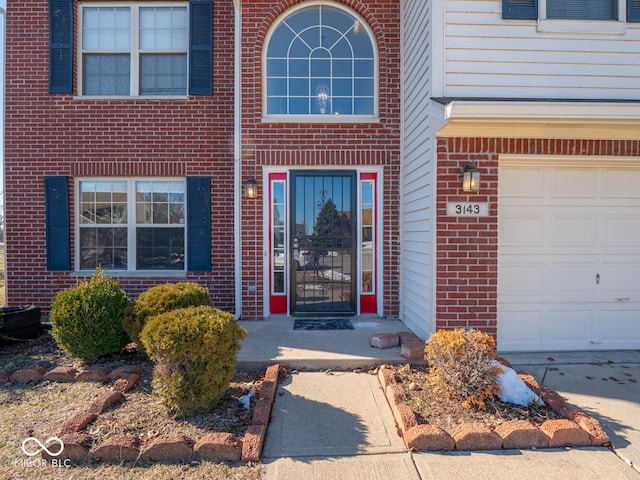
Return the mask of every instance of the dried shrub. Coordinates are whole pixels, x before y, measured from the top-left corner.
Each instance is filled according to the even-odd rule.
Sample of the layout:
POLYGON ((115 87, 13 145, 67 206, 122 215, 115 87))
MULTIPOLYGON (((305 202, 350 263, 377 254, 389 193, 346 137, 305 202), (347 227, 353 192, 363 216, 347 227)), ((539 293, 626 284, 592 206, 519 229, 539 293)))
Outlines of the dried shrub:
POLYGON ((236 356, 240 348, 240 340, 246 336, 246 331, 238 325, 233 314, 208 306, 200 306, 174 310, 149 318, 140 336, 146 350, 155 364, 153 378, 154 392, 162 397, 164 405, 169 413, 179 417, 190 416, 210 411, 221 400, 235 373, 236 356))
POLYGON ((477 330, 470 330, 456 329, 454 330, 440 330, 435 333, 427 340, 425 350, 425 358, 429 363, 430 369, 429 382, 452 400, 461 401, 464 406, 471 408, 475 407, 484 410, 486 401, 491 399, 500 390, 496 380, 500 370, 491 363, 496 357, 496 347, 494 338, 477 330))
POLYGON ((143 345, 140 339, 140 334, 144 327, 148 318, 176 309, 194 306, 209 306, 211 302, 208 291, 205 287, 193 282, 179 282, 157 285, 148 289, 139 295, 138 299, 126 309, 123 321, 123 327, 132 342, 137 344, 139 349, 143 350, 143 345))

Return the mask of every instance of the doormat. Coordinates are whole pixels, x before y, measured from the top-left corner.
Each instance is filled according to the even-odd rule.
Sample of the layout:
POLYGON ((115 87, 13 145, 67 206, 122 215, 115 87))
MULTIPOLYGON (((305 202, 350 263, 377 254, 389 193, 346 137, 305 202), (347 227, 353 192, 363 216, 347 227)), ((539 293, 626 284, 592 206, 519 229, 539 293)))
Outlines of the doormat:
POLYGON ((313 318, 315 319, 295 319, 293 330, 353 330, 354 328, 350 319, 341 319, 333 318, 319 319, 313 318))

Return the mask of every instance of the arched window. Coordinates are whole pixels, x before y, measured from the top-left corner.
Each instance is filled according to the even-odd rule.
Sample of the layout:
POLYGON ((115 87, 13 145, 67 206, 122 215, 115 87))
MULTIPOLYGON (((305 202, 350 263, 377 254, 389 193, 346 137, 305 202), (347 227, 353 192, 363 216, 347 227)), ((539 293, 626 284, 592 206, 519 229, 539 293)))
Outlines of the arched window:
POLYGON ((314 3, 313 5, 300 7, 286 14, 272 28, 268 36, 265 60, 266 82, 266 116, 292 115, 335 116, 345 115, 374 117, 377 113, 377 54, 371 30, 363 20, 350 10, 329 3, 314 3))

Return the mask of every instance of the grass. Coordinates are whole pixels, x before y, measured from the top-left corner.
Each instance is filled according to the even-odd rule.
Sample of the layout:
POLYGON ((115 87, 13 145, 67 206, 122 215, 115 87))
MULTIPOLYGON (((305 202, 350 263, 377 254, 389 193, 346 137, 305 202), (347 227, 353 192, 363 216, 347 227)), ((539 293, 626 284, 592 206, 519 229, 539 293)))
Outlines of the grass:
MULTIPOLYGON (((162 464, 130 462, 121 465, 103 464, 89 459, 75 466, 44 464, 40 456, 29 458, 21 451, 22 442, 30 436, 44 441, 53 436, 58 436, 64 423, 74 414, 84 412, 96 396, 108 389, 108 385, 92 382, 57 383, 44 381, 34 385, 0 385, 0 480, 29 479, 81 479, 98 478, 102 480, 143 479, 163 480, 168 479, 259 480, 262 475, 262 465, 255 464, 196 461, 179 464, 162 464)), ((238 404, 237 399, 247 381, 256 379, 256 372, 238 373, 225 397, 211 413, 193 418, 176 420, 166 414, 160 400, 153 394, 151 386, 151 364, 138 355, 124 353, 112 358, 102 359, 98 363, 112 369, 118 366, 135 363, 142 367, 142 378, 125 399, 102 414, 85 429, 98 444, 112 434, 135 434, 141 437, 143 446, 159 435, 170 433, 183 433, 196 440, 210 431, 230 431, 241 436, 243 427, 250 422, 251 410, 246 413, 238 404)), ((16 369, 31 366, 41 366, 48 370, 58 365, 72 365, 76 368, 84 367, 80 362, 69 357, 59 350, 49 335, 45 334, 40 338, 27 344, 0 346, 0 368, 16 369)), ((256 389, 260 383, 258 376, 256 389)))

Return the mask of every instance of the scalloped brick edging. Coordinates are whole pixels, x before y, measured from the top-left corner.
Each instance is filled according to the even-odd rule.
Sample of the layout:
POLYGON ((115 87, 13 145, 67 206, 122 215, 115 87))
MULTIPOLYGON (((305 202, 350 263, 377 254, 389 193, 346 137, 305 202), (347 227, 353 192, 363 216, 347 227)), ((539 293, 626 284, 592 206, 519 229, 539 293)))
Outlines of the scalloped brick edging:
MULTIPOLYGON (((382 365, 378 371, 378 378, 398 426, 398 431, 409 451, 486 450, 597 446, 609 445, 610 440, 598 421, 581 410, 570 408, 562 397, 558 393, 547 388, 541 388, 533 377, 524 372, 517 372, 520 377, 553 410, 564 419, 547 420, 539 427, 523 420, 506 421, 493 430, 481 423, 466 423, 455 428, 452 432, 448 432, 437 426, 428 424, 420 424, 413 410, 405 404, 406 392, 396 381, 392 368, 382 365)), ((507 360, 499 359, 501 363, 512 368, 507 360)))
MULTIPOLYGON (((113 435, 99 445, 92 449, 93 438, 83 430, 102 413, 117 403, 126 398, 124 394, 130 391, 140 378, 140 369, 135 366, 124 366, 110 372, 105 367, 96 367, 80 372, 71 367, 57 367, 47 373, 42 367, 34 368, 27 368, 11 372, 4 369, 0 372, 0 382, 19 384, 35 383, 46 380, 59 382, 94 381, 104 383, 111 381, 114 389, 102 393, 81 413, 75 414, 66 421, 60 433, 60 438, 64 444, 64 449, 61 455, 54 457, 61 460, 81 461, 91 459, 114 463, 141 460, 160 462, 173 462, 190 459, 216 459, 228 461, 256 461, 260 460, 277 387, 280 364, 270 365, 266 370, 263 382, 257 397, 251 423, 242 440, 231 433, 219 432, 210 432, 196 442, 183 434, 171 434, 158 436, 142 451, 141 440, 137 435, 113 435)), ((43 452, 43 458, 50 458, 43 452)))

